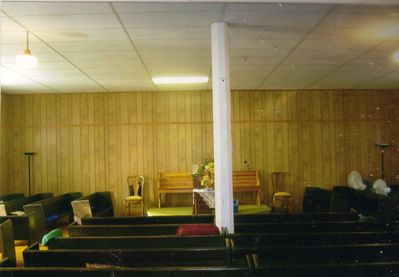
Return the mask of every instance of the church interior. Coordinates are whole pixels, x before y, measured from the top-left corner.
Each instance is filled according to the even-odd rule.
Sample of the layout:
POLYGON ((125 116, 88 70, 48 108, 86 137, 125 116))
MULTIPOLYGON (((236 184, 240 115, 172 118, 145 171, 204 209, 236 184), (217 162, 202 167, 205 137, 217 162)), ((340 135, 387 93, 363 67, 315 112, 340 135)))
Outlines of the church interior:
POLYGON ((381 0, 231 1, 28 1, 7 0, 0 2, 0 67, 1 71, 0 112, 0 276, 165 276, 339 276, 399 276, 399 31, 399 1, 381 0))

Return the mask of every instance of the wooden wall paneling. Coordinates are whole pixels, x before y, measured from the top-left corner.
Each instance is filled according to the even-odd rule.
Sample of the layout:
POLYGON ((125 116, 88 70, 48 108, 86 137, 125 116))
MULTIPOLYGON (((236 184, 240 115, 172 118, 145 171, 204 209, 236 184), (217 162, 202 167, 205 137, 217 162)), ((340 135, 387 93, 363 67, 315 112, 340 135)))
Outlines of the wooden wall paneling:
MULTIPOLYGON (((367 108, 367 104, 369 96, 369 94, 365 92, 358 100, 359 102, 359 112, 358 116, 359 124, 360 154, 359 158, 361 162, 361 168, 359 168, 360 172, 364 172, 363 174, 369 171, 368 170, 368 169, 370 161, 369 156, 372 154, 368 151, 369 147, 368 143, 370 134, 369 131, 369 126, 365 120, 366 120, 367 108)), ((363 176, 366 177, 368 176, 363 176)))
MULTIPOLYGON (((118 140, 118 131, 120 128, 120 118, 118 117, 119 109, 119 94, 112 93, 106 95, 106 105, 107 109, 106 120, 106 132, 105 145, 107 146, 105 150, 106 156, 105 160, 106 162, 106 175, 106 181, 104 190, 107 190, 107 186, 111 192, 112 191, 115 200, 122 199, 119 188, 120 185, 118 177, 119 166, 118 159, 119 155, 118 140)), ((118 214, 120 210, 120 205, 116 205, 115 210, 118 214)), ((118 203, 122 203, 119 200, 118 203)))
MULTIPOLYGON (((38 153, 35 157, 35 192, 50 191, 57 194, 78 189, 86 194, 96 191, 110 190, 114 192, 117 214, 122 212, 124 196, 127 192, 126 179, 127 175, 145 174, 147 182, 146 201, 149 207, 156 205, 157 174, 161 171, 191 170, 191 166, 213 156, 212 97, 209 91, 194 92, 180 91, 176 92, 145 92, 96 94, 12 95, 3 95, 2 124, 2 180, 8 182, 6 192, 27 191, 27 162, 23 152, 32 150, 38 153)), ((392 144, 386 155, 386 180, 391 183, 398 181, 398 137, 399 113, 396 108, 399 99, 396 91, 232 91, 233 170, 247 169, 243 161, 248 161, 248 168, 259 169, 264 187, 264 200, 271 202, 271 172, 282 170, 290 173, 290 190, 294 195, 296 206, 300 208, 305 185, 315 185, 329 188, 334 185, 345 184, 349 170, 358 169, 364 178, 374 181, 380 175, 379 152, 375 144, 378 138, 392 144)), ((190 196, 171 196, 164 200, 189 204, 190 196)), ((245 200, 253 195, 238 195, 245 200)))
POLYGON ((96 183, 96 176, 95 172, 96 166, 96 162, 95 139, 95 134, 97 130, 95 119, 95 97, 94 97, 89 94, 87 95, 88 101, 87 107, 88 111, 88 125, 89 123, 88 130, 88 154, 89 172, 88 170, 89 178, 89 191, 91 192, 95 191, 96 183))
MULTIPOLYGON (((285 172, 289 173, 289 151, 288 132, 289 132, 288 128, 289 118, 288 113, 289 115, 288 104, 288 92, 286 91, 282 91, 281 98, 281 102, 282 108, 281 112, 282 128, 282 146, 283 154, 282 152, 283 164, 283 168, 285 172)), ((288 176, 286 180, 286 190, 291 191, 290 181, 290 177, 288 176)))
POLYGON ((175 154, 177 158, 177 167, 179 171, 182 170, 182 171, 190 169, 187 167, 187 163, 186 140, 186 134, 185 121, 187 120, 185 108, 185 93, 177 92, 176 95, 176 121, 177 135, 177 139, 174 144, 176 148, 175 154))
POLYGON ((78 191, 83 193, 82 180, 81 159, 83 155, 81 155, 83 150, 81 147, 81 114, 80 103, 82 102, 81 95, 77 94, 73 94, 71 98, 70 114, 72 118, 72 123, 71 121, 72 126, 70 134, 72 140, 70 161, 70 166, 71 170, 70 171, 71 176, 70 180, 70 190, 74 191, 78 191))
POLYGON ((274 121, 273 108, 273 95, 274 91, 269 93, 265 93, 265 122, 266 132, 264 133, 266 145, 266 156, 265 166, 267 169, 267 176, 269 187, 268 185, 270 191, 273 191, 273 186, 271 180, 271 173, 276 171, 275 160, 275 151, 274 144, 275 146, 274 138, 275 140, 274 133, 274 126, 273 119, 274 121))
POLYGON ((205 138, 203 141, 204 145, 203 150, 205 150, 204 154, 203 152, 203 157, 209 158, 213 158, 213 124, 212 126, 213 118, 212 93, 208 92, 207 92, 202 95, 203 97, 202 105, 204 119, 205 123, 203 123, 205 138))
POLYGON ((399 183, 399 172, 397 166, 396 166, 399 162, 399 112, 397 108, 395 108, 399 106, 399 98, 397 94, 393 95, 390 93, 386 92, 383 96, 390 100, 389 104, 392 111, 391 114, 392 118, 390 120, 390 124, 389 128, 391 128, 391 146, 389 150, 391 159, 390 162, 390 167, 391 183, 399 183), (390 96, 392 95, 392 99, 390 96))
POLYGON ((265 188, 266 184, 266 172, 263 166, 264 153, 263 151, 264 147, 263 132, 262 130, 263 126, 263 121, 262 123, 264 111, 263 104, 263 97, 261 92, 255 92, 253 96, 253 120, 254 118, 252 141, 254 153, 253 164, 252 168, 258 171, 260 175, 261 190, 260 195, 261 199, 265 199, 267 192, 265 188))
POLYGON ((239 105, 239 98, 240 96, 238 92, 231 92, 231 102, 232 106, 231 109, 232 127, 231 125, 232 131, 232 158, 233 156, 232 164, 233 168, 238 169, 241 162, 241 153, 240 142, 241 144, 240 136, 240 132, 241 126, 239 123, 239 118, 240 120, 239 113, 240 112, 239 105))
POLYGON ((193 123, 192 126, 191 148, 192 154, 192 164, 201 164, 203 159, 202 152, 202 127, 200 123, 201 121, 201 95, 205 93, 202 91, 198 92, 194 91, 191 94, 190 103, 190 107, 191 119, 193 123))
POLYGON ((321 187, 325 188, 329 187, 325 182, 323 175, 323 159, 322 144, 321 140, 322 136, 321 129, 321 100, 323 92, 310 91, 311 103, 312 107, 310 119, 312 126, 311 142, 310 146, 311 150, 311 166, 314 170, 314 184, 321 187))
POLYGON ((106 135, 104 123, 105 121, 105 112, 104 114, 105 108, 104 99, 105 95, 96 95, 95 117, 98 124, 96 138, 95 142, 97 155, 96 160, 96 191, 104 191, 106 186, 105 187, 106 179, 106 167, 105 160, 106 162, 105 146, 106 148, 105 139, 105 135, 106 135))
POLYGON ((321 149, 322 161, 321 159, 322 167, 322 182, 326 184, 331 187, 334 183, 332 179, 333 175, 332 172, 333 158, 330 151, 331 147, 331 138, 333 137, 331 132, 333 125, 331 122, 332 117, 330 108, 330 103, 332 99, 330 92, 323 93, 321 98, 320 113, 319 117, 321 122, 321 149))
MULTIPOLYGON (((119 142, 120 147, 119 152, 120 150, 120 155, 119 159, 120 165, 119 188, 120 192, 119 193, 121 200, 128 196, 129 194, 126 178, 130 175, 129 164, 129 118, 128 113, 129 97, 129 93, 122 93, 120 96, 120 123, 121 121, 120 130, 120 138, 119 142)), ((120 214, 125 214, 124 207, 121 207, 120 214)), ((145 190, 148 190, 148 187, 145 187, 145 190)), ((118 201, 114 201, 114 203, 118 203, 118 201)), ((123 203, 120 200, 119 203, 123 203)))
POLYGON ((81 190, 84 195, 89 194, 91 190, 90 177, 90 155, 89 132, 90 125, 89 118, 89 99, 87 94, 83 94, 80 96, 80 100, 77 104, 79 108, 80 112, 80 147, 81 153, 78 153, 78 157, 80 158, 80 162, 81 166, 80 165, 81 177, 80 181, 81 183, 81 190))
POLYGON ((177 149, 178 145, 177 146, 178 137, 177 132, 178 134, 178 130, 176 122, 177 120, 177 96, 176 92, 170 93, 169 100, 168 119, 171 123, 169 129, 169 154, 168 158, 170 161, 170 167, 168 168, 174 168, 178 169, 178 153, 177 149))
POLYGON ((32 194, 43 191, 46 184, 46 178, 47 174, 45 164, 46 152, 44 146, 46 142, 46 135, 42 132, 43 128, 42 127, 45 123, 43 120, 43 115, 45 112, 45 103, 41 100, 44 98, 36 94, 33 99, 33 126, 34 124, 33 133, 33 143, 34 147, 38 153, 34 159, 34 165, 38 173, 34 175, 36 181, 32 189, 32 194))
POLYGON ((302 188, 301 184, 298 183, 299 171, 298 137, 298 129, 297 112, 298 108, 297 103, 297 96, 295 91, 286 91, 286 101, 285 99, 286 112, 285 116, 287 121, 286 125, 287 131, 286 142, 284 146, 287 150, 287 163, 286 171, 288 175, 286 179, 288 190, 294 197, 294 202, 295 206, 301 205, 301 198, 296 197, 298 190, 299 192, 302 188))
POLYGON ((274 124, 273 122, 274 130, 274 144, 273 149, 274 147, 275 167, 275 171, 286 171, 284 167, 284 149, 283 145, 284 143, 283 130, 283 126, 285 123, 285 118, 283 118, 282 95, 282 91, 278 91, 273 93, 273 118, 274 124))
POLYGON ((154 171, 154 163, 155 161, 154 156, 155 152, 153 147, 154 139, 154 126, 153 124, 154 120, 152 112, 154 108, 154 93, 150 93, 149 97, 145 97, 146 100, 143 105, 144 109, 144 114, 146 115, 147 129, 146 145, 147 153, 147 161, 145 175, 149 176, 149 180, 148 184, 150 184, 148 191, 150 193, 145 195, 147 204, 148 202, 150 206, 155 206, 156 204, 155 200, 157 195, 156 190, 157 192, 157 184, 156 171, 154 171))
POLYGON ((194 120, 191 115, 190 107, 192 95, 192 92, 186 92, 188 93, 184 93, 184 98, 185 122, 184 126, 185 130, 185 136, 184 140, 185 152, 185 169, 191 171, 193 162, 192 151, 192 132, 195 127, 194 120))

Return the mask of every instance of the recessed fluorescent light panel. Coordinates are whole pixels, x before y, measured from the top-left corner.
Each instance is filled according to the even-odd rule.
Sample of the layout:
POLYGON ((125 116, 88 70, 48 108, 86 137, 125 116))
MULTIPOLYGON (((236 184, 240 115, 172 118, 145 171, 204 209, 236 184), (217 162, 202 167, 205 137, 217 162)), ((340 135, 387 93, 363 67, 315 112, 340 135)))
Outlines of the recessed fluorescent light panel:
POLYGON ((153 82, 158 85, 163 84, 190 84, 203 83, 207 83, 209 78, 206 76, 186 76, 184 77, 159 77, 153 78, 153 82))

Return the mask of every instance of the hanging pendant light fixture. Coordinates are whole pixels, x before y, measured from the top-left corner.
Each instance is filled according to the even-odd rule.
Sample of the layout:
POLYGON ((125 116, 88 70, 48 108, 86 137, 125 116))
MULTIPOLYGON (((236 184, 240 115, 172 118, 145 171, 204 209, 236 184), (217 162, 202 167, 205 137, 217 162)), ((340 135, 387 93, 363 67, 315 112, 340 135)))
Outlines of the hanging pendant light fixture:
POLYGON ((32 68, 36 66, 37 64, 37 58, 31 54, 31 50, 29 48, 29 31, 27 31, 26 49, 24 50, 24 54, 20 55, 17 55, 16 60, 18 66, 22 68, 32 68))

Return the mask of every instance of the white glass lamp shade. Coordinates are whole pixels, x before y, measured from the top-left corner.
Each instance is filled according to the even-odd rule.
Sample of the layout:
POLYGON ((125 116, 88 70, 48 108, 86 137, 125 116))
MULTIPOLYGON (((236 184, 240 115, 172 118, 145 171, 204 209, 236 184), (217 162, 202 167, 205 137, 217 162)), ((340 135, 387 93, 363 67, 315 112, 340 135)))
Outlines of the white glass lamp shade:
POLYGON ((36 66, 38 61, 36 57, 31 55, 30 49, 25 49, 25 50, 24 54, 20 55, 17 55, 16 60, 17 66, 23 68, 32 68, 36 66))

